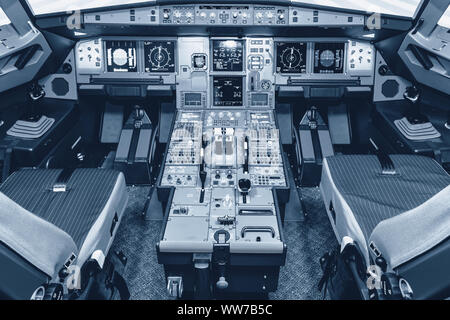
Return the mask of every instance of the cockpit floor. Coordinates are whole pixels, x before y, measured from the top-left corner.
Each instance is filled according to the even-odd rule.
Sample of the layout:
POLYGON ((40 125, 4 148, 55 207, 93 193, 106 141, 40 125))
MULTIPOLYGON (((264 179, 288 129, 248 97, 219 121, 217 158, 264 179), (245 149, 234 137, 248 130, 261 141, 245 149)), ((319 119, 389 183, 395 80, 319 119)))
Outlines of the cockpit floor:
MULTIPOLYGON (((319 188, 302 188, 306 208, 310 214, 306 221, 286 221, 284 227, 285 238, 288 248, 286 265, 281 268, 278 288, 276 292, 269 294, 270 299, 295 300, 300 299, 321 299, 322 295, 316 288, 321 275, 319 261, 320 257, 328 250, 333 249, 337 244, 326 214, 319 188)), ((132 299, 142 300, 151 299, 169 299, 166 290, 163 265, 158 264, 155 245, 159 239, 162 221, 144 221, 141 216, 149 187, 128 187, 130 199, 112 249, 122 251, 128 257, 128 263, 124 272, 124 276, 128 284, 132 299)))

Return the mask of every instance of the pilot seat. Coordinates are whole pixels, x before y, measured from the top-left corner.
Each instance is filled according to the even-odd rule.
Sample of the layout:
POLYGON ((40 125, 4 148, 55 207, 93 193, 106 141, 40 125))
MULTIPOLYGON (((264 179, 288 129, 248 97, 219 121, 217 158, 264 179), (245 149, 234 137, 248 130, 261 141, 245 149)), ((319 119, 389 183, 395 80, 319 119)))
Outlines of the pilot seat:
POLYGON ((89 290, 95 287, 98 289, 98 279, 104 280, 119 291, 121 298, 128 298, 129 294, 123 279, 114 267, 114 259, 107 256, 127 204, 128 196, 123 173, 114 170, 79 168, 76 169, 22 169, 9 176, 0 187, 0 263, 2 270, 0 277, 0 298, 17 299, 99 298, 89 290))
POLYGON ((340 252, 325 255, 321 260, 324 277, 320 286, 327 286, 331 295, 335 294, 338 279, 354 278, 356 286, 352 286, 354 295, 347 293, 333 298, 363 298, 372 299, 376 296, 381 299, 436 299, 450 297, 450 279, 447 274, 450 269, 450 209, 448 205, 450 197, 450 176, 434 159, 416 155, 387 155, 379 152, 375 155, 338 155, 329 157, 324 160, 321 184, 321 190, 329 218, 340 245, 340 252), (349 277, 342 275, 336 276, 336 270, 341 270, 330 265, 343 260, 349 277))

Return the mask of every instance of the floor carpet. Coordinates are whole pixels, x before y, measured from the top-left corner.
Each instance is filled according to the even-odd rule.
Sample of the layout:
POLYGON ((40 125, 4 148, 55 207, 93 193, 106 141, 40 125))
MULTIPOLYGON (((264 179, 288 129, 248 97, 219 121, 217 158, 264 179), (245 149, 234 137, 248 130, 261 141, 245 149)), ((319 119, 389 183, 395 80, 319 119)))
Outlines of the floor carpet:
MULTIPOLYGON (((308 219, 304 221, 286 221, 284 227, 285 239, 288 247, 286 265, 281 268, 278 291, 269 294, 270 299, 296 300, 321 299, 321 294, 316 288, 321 275, 319 263, 319 258, 327 251, 332 249, 337 243, 325 212, 319 189, 315 188, 302 188, 306 209, 309 214, 308 219)), ((130 199, 114 243, 113 250, 121 250, 128 257, 128 263, 124 272, 124 276, 128 284, 131 294, 131 298, 140 300, 149 299, 168 299, 163 268, 157 261, 155 245, 159 239, 162 221, 144 221, 141 216, 149 187, 128 187, 130 199)))

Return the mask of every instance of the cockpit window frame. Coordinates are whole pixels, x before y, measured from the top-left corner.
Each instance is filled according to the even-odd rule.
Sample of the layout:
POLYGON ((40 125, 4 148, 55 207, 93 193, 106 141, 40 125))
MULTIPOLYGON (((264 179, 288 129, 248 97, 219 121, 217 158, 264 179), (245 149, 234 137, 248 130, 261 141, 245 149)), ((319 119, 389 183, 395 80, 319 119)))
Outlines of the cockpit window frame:
POLYGON ((0 27, 11 24, 11 22, 8 16, 4 11, 0 4, 0 27))

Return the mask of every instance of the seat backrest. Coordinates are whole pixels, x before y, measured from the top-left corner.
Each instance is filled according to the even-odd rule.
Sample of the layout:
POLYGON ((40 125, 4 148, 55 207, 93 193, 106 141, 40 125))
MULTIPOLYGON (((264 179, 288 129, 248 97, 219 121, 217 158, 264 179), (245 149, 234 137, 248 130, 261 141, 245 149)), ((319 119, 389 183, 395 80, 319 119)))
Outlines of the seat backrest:
POLYGON ((49 277, 31 264, 4 244, 0 242, 0 264, 1 268, 0 277, 0 299, 16 299, 25 300, 30 299, 34 291, 40 286, 48 282, 49 281, 49 277))

